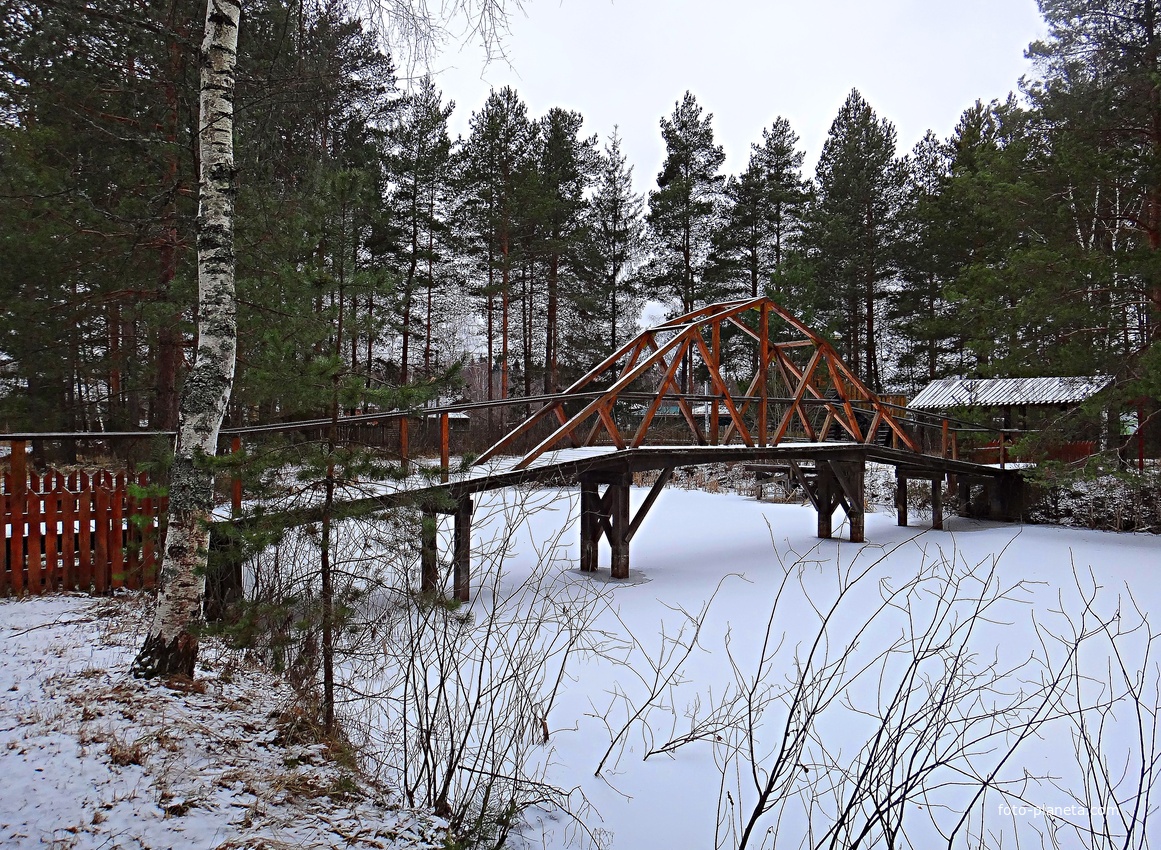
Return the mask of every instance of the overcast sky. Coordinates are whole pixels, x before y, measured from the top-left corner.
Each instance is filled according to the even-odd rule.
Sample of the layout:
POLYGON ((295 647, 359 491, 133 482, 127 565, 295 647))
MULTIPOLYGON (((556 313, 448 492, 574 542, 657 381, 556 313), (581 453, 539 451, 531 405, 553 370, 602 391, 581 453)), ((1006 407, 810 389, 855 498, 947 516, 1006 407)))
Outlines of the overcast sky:
POLYGON ((778 114, 786 117, 800 137, 810 175, 834 116, 852 87, 858 88, 877 113, 897 125, 900 153, 911 149, 929 127, 942 137, 949 135, 963 110, 977 99, 1005 98, 1029 69, 1023 50, 1044 31, 1035 0, 713 0, 527 0, 525 14, 514 14, 508 46, 510 66, 498 61, 486 66, 479 50, 450 48, 434 60, 438 84, 457 105, 451 130, 467 135, 470 114, 482 106, 491 87, 514 86, 535 118, 555 105, 579 111, 585 118, 584 132, 603 141, 617 124, 640 191, 652 189, 665 152, 658 126, 687 88, 712 115, 716 140, 725 147, 727 174, 744 169, 750 147, 778 114))

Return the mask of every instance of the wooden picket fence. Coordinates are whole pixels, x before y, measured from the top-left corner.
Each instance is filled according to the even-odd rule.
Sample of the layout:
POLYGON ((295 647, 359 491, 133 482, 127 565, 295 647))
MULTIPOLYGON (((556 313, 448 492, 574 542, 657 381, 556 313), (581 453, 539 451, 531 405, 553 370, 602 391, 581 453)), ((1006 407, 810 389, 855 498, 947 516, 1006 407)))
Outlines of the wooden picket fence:
POLYGON ((0 595, 37 595, 60 590, 80 590, 103 594, 121 588, 138 589, 155 587, 159 560, 159 542, 162 538, 161 518, 165 517, 167 498, 136 497, 129 492, 127 481, 145 488, 150 485, 147 474, 103 471, 61 473, 27 474, 4 472, 0 484, 0 504, 4 533, 3 571, 0 575, 0 595))

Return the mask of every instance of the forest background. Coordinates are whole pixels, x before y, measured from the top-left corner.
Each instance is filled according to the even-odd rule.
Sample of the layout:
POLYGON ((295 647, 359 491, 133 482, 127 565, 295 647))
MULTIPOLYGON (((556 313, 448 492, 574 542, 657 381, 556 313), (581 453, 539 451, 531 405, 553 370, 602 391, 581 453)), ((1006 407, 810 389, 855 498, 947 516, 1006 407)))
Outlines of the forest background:
MULTIPOLYGON (((713 115, 688 91, 659 122, 667 156, 651 190, 639 195, 618 136, 588 136, 582 114, 557 107, 534 117, 513 88, 496 89, 470 119, 467 137, 451 138, 453 105, 427 77, 404 91, 374 29, 349 2, 262 2, 247 3, 237 89, 239 361, 227 426, 319 415, 337 369, 367 396, 345 398, 351 410, 373 404, 383 388, 416 387, 480 398, 531 395, 560 388, 636 332, 643 304, 679 311, 728 298, 767 294, 831 337, 840 353, 873 389, 907 394, 940 376, 1115 375, 1120 399, 1155 416, 1161 384, 1161 39, 1158 0, 1042 0, 1047 37, 1029 47, 1035 73, 1021 82, 1021 97, 969 105, 949 139, 929 133, 910 152, 898 150, 895 127, 853 89, 833 121, 813 176, 805 174, 798 135, 786 119, 775 118, 733 174, 714 135, 713 115)), ((172 429, 195 328, 196 102, 200 9, 177 3, 53 1, 0 4, 0 393, 0 425, 12 431, 172 429)), ((742 381, 750 363, 738 357, 733 376, 742 381)))

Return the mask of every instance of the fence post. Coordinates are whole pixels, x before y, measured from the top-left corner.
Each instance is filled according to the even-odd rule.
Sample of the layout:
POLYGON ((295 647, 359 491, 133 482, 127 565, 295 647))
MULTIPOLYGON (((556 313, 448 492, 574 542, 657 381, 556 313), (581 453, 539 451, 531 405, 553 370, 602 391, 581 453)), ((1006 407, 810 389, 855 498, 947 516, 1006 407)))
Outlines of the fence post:
POLYGON ((449 425, 449 413, 445 411, 440 416, 440 450, 441 482, 446 484, 449 480, 450 452, 449 425))
MULTIPOLYGON (((241 515, 242 501, 242 481, 236 465, 232 473, 231 488, 231 504, 232 516, 236 518, 241 515)), ((235 435, 231 442, 231 455, 238 455, 241 451, 241 439, 240 435, 235 435)))
POLYGON ((408 459, 409 449, 408 418, 405 414, 399 417, 399 450, 401 461, 401 468, 404 473, 409 472, 409 463, 408 459))

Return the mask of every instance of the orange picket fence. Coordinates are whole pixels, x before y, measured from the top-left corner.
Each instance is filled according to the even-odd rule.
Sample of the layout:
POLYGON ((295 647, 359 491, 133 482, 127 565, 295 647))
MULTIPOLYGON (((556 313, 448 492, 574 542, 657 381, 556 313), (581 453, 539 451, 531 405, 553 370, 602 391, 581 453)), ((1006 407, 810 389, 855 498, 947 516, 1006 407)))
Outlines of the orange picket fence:
POLYGON ((0 481, 0 509, 4 531, 3 570, 0 574, 0 595, 37 595, 60 590, 76 590, 104 593, 121 588, 138 589, 155 587, 162 535, 161 518, 165 516, 167 499, 148 495, 149 480, 145 473, 79 472, 63 473, 52 470, 41 475, 4 472, 0 481), (131 494, 129 484, 136 484, 141 490, 131 494))

